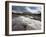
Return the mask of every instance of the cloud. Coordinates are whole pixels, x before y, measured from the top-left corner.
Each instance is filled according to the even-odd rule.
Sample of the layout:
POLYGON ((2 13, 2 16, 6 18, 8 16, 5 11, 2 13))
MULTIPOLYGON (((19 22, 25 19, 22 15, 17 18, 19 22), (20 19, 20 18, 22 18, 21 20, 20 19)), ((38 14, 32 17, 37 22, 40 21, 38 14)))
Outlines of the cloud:
POLYGON ((31 7, 25 6, 12 6, 12 11, 15 13, 22 13, 26 12, 34 14, 40 14, 41 7, 38 7, 34 6, 36 7, 32 6, 31 7))
POLYGON ((39 14, 40 13, 40 9, 42 8, 38 7, 26 7, 26 11, 27 10, 31 13, 35 14, 39 14))

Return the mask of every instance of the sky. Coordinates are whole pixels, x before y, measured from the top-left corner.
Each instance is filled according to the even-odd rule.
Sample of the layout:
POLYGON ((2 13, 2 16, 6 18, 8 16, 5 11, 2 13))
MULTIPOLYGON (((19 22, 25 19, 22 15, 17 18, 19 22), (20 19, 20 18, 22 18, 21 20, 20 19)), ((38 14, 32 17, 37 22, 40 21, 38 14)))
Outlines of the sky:
POLYGON ((36 14, 40 14, 41 7, 40 6, 36 7, 38 6, 30 6, 32 7, 26 6, 12 6, 12 11, 15 13, 22 13, 26 12, 36 14))

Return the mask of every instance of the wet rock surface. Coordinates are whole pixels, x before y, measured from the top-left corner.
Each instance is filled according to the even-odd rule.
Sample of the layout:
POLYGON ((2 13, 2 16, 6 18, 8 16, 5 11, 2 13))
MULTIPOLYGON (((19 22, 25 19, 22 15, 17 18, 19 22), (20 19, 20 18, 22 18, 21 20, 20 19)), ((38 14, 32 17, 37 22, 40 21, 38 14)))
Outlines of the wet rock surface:
POLYGON ((20 31, 25 30, 40 30, 41 28, 41 15, 20 15, 12 14, 12 31, 18 31, 22 30, 20 31))

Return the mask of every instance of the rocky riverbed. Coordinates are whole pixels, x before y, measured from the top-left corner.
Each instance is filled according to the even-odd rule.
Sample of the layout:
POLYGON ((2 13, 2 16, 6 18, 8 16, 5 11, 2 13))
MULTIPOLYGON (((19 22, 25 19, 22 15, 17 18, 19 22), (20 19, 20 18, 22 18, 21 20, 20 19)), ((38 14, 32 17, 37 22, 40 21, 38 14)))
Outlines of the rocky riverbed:
POLYGON ((40 30, 41 28, 41 19, 40 15, 18 15, 12 14, 12 31, 16 31, 25 30, 40 30))

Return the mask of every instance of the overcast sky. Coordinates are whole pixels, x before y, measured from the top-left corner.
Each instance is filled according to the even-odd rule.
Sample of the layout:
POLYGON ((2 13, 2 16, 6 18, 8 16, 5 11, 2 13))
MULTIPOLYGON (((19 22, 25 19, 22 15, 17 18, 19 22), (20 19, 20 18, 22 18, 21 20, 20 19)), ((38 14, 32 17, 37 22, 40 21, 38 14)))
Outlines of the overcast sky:
POLYGON ((31 13, 38 14, 40 13, 41 7, 40 6, 36 7, 38 6, 30 6, 32 7, 26 6, 12 6, 12 11, 15 13, 20 13, 21 12, 22 13, 27 12, 31 13))

